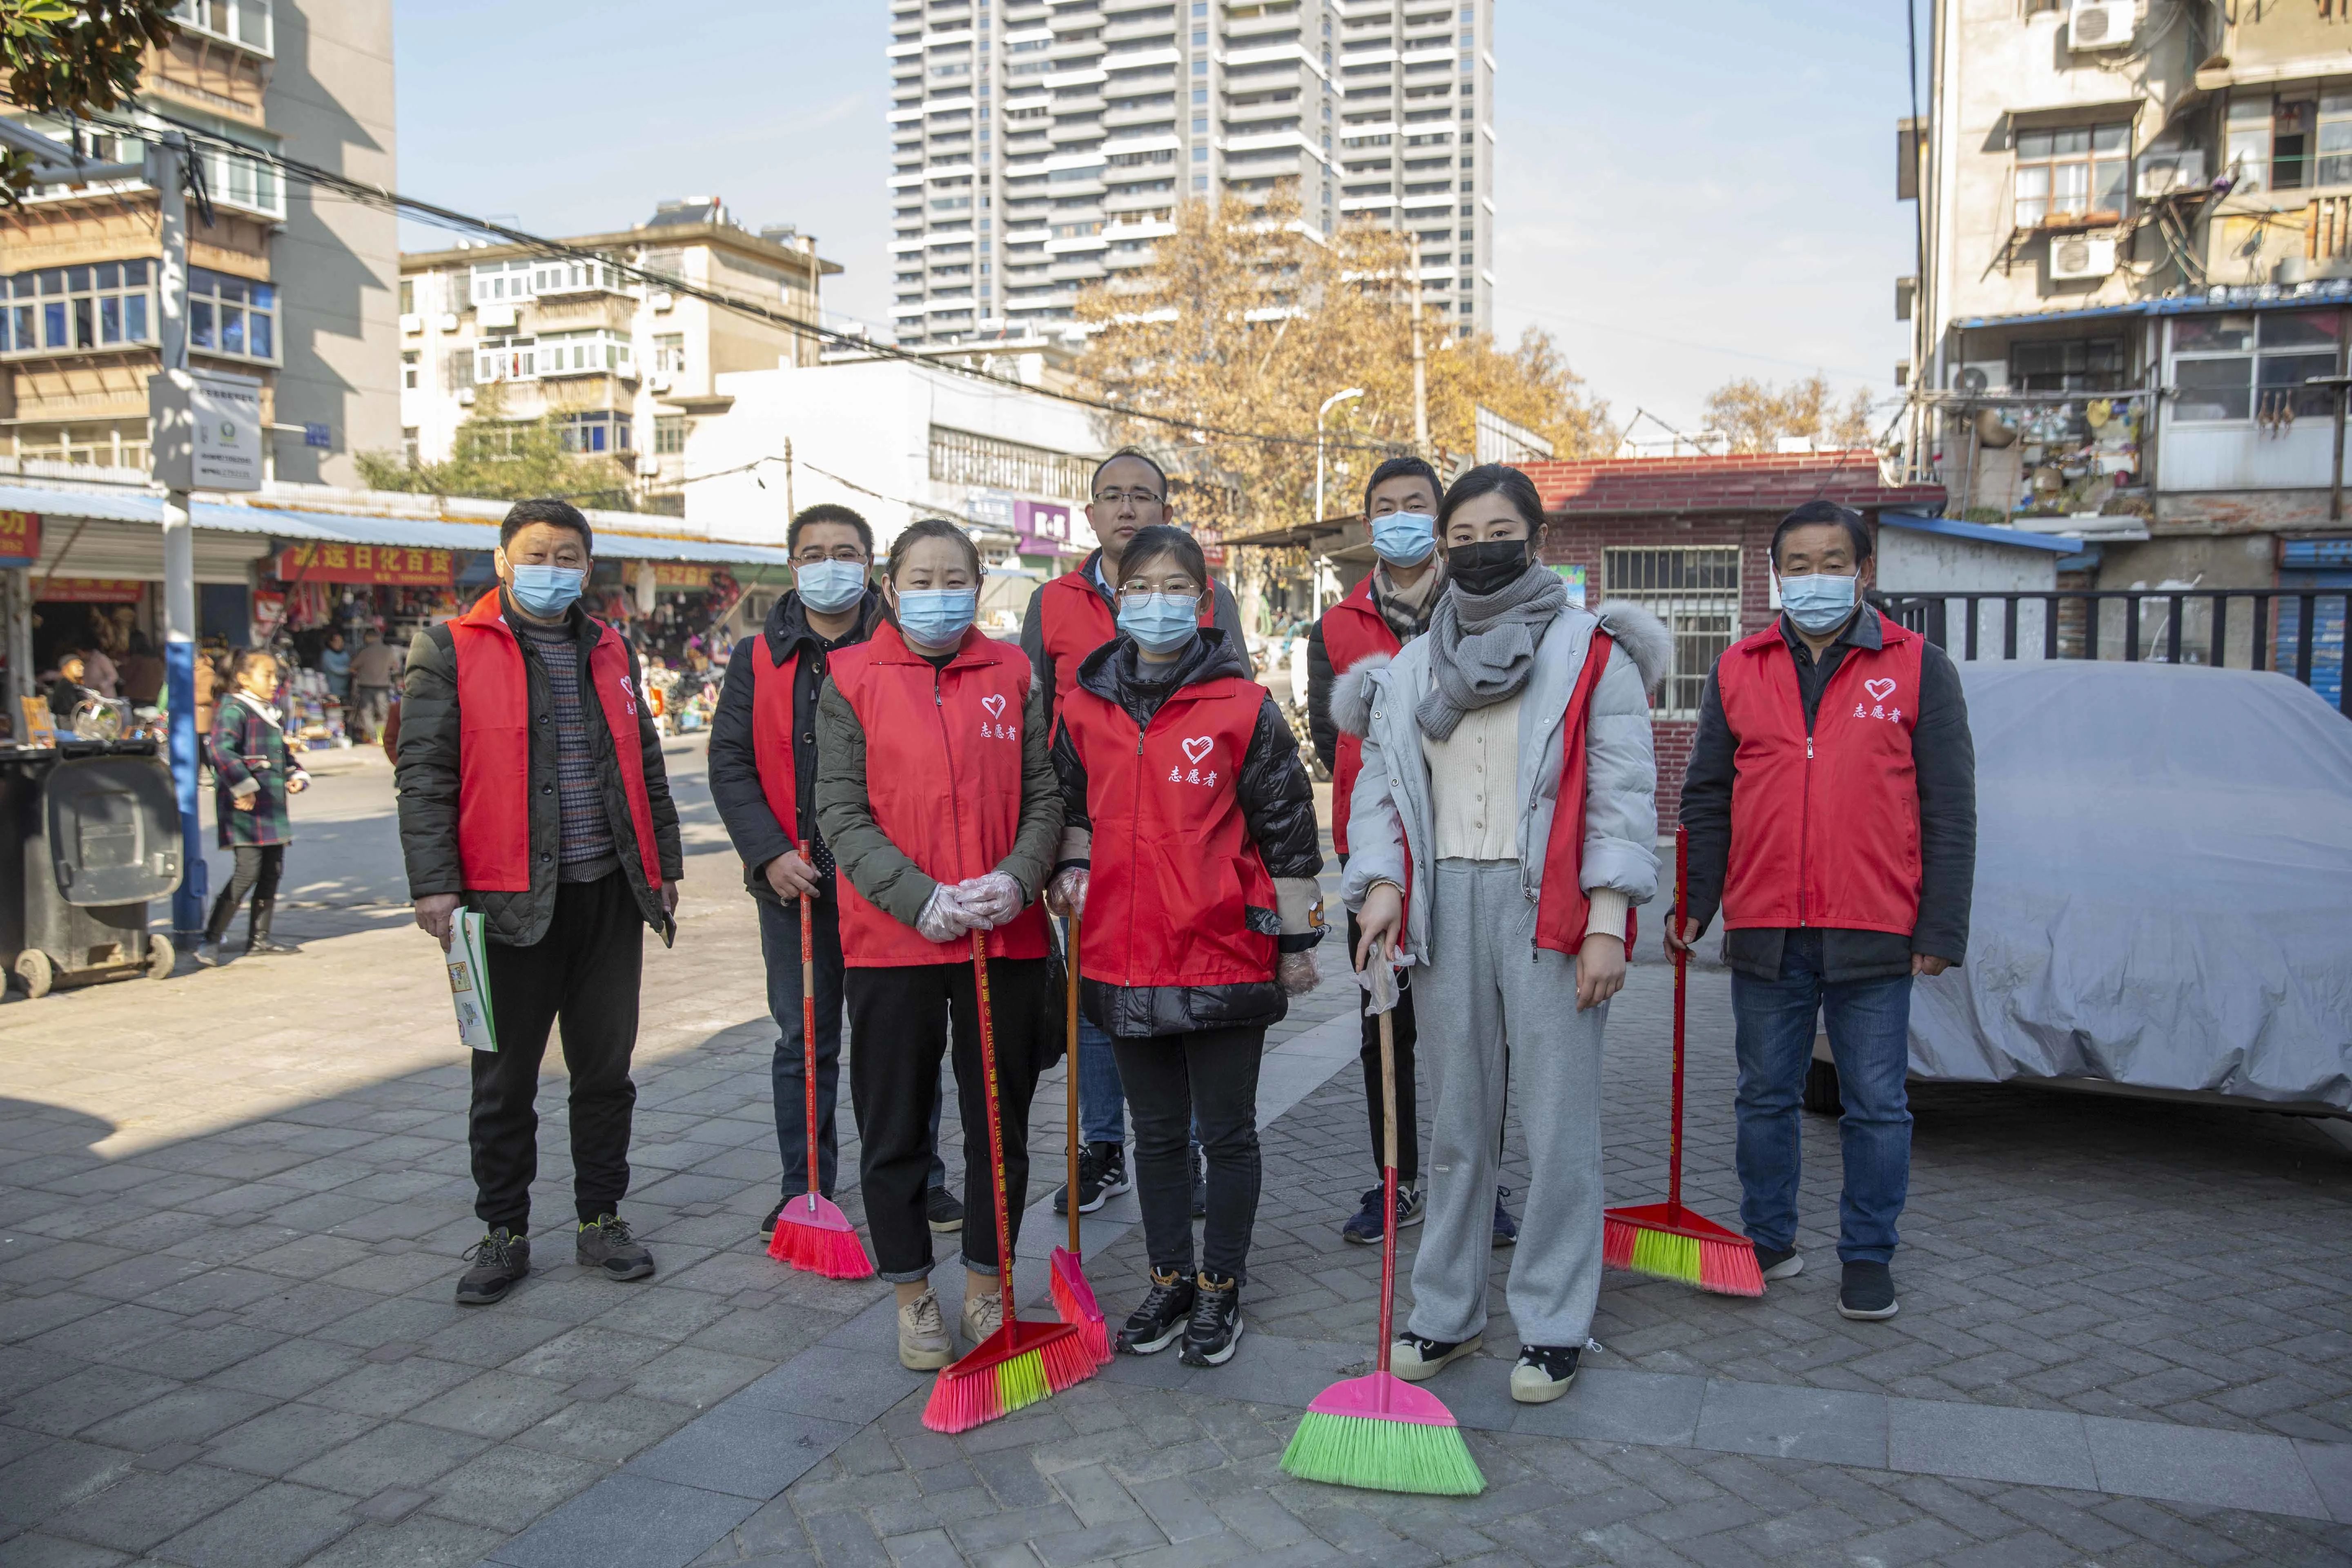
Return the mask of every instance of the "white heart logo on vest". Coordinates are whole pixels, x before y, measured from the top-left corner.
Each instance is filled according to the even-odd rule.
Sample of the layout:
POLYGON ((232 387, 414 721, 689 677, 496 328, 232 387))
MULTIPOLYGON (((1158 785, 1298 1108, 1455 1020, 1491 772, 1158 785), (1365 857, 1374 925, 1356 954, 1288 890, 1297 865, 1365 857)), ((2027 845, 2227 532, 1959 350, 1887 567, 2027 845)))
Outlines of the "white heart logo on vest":
POLYGON ((1894 679, 1871 679, 1864 683, 1866 691, 1874 702, 1883 703, 1896 690, 1897 683, 1894 679))
POLYGON ((1209 736, 1185 739, 1181 744, 1189 763, 1196 764, 1213 748, 1213 739, 1209 736))
POLYGON ((1005 698, 1001 694, 991 694, 981 698, 981 704, 992 717, 1001 718, 1005 707, 1005 698))

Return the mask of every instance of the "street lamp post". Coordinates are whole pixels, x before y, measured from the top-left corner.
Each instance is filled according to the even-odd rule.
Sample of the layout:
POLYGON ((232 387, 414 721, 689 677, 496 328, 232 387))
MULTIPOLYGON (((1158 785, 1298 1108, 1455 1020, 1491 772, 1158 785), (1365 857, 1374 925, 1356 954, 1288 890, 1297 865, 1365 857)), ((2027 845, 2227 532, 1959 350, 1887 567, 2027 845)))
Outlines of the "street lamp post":
MULTIPOLYGON (((1317 468, 1314 521, 1319 524, 1325 513, 1326 473, 1324 420, 1331 408, 1342 402, 1361 397, 1364 394, 1360 386, 1340 390, 1325 400, 1318 408, 1317 418, 1317 468)), ((1318 556, 1310 560, 1311 601, 1314 612, 1318 617, 1322 609, 1321 595, 1322 562, 1318 556)))

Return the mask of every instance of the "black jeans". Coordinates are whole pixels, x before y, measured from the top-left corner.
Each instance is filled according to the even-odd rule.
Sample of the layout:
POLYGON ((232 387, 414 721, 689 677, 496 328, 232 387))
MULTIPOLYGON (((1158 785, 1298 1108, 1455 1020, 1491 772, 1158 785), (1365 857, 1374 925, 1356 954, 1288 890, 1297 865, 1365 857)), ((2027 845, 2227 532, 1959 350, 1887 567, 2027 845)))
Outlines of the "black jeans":
POLYGON ((263 923, 263 910, 274 900, 281 874, 287 846, 283 844, 236 846, 233 847, 234 868, 230 882, 216 898, 205 925, 205 939, 215 942, 222 941, 249 890, 256 907, 248 929, 249 940, 255 924, 263 923))
MULTIPOLYGON (((845 986, 855 1047, 850 1064, 853 1103, 862 1138, 861 1184, 880 1278, 897 1284, 928 1278, 934 1261, 926 1204, 940 1102, 942 1048, 951 1048, 965 1146, 963 1258, 972 1273, 994 1274, 999 1263, 973 967, 968 963, 847 969, 845 986)), ((1028 1188, 1027 1126, 1036 1082, 1050 981, 1046 960, 991 960, 989 974, 1010 1229, 1016 1244, 1028 1188)))
MULTIPOLYGON (((1414 1047, 1416 1036, 1412 991, 1402 989, 1392 1017, 1394 1068, 1397 1086, 1398 1164, 1400 1185, 1409 1187, 1417 1184, 1419 1174, 1414 1047)), ((1384 1153, 1384 1110, 1378 1016, 1369 1010, 1369 994, 1360 992, 1360 1061, 1370 1130, 1372 1163, 1376 1174, 1382 1165, 1384 1153)), ((1361 934, 1355 914, 1348 915, 1346 959, 1350 964, 1361 934)), ((1412 971, 1399 972, 1400 984, 1406 981, 1412 971)))
POLYGON ((558 883, 553 918, 544 939, 528 948, 488 944, 486 968, 499 1049, 473 1053, 469 1137, 478 1217, 490 1228, 525 1229, 537 1163, 535 1094, 551 1026, 560 1021, 570 1086, 568 1100, 577 1218, 585 1224, 617 1209, 630 1181, 626 1156, 636 1090, 628 1074, 637 1027, 644 923, 635 895, 623 873, 617 870, 590 883, 558 883))
POLYGON ((1175 1036, 1114 1040, 1136 1135, 1136 1175, 1150 1259, 1154 1269, 1192 1272, 1191 1131, 1195 1126, 1206 1157, 1207 1210, 1201 1266, 1211 1276, 1244 1279, 1260 1187, 1261 1160, 1255 1117, 1257 1085, 1265 1029, 1255 1026, 1195 1031, 1175 1036))

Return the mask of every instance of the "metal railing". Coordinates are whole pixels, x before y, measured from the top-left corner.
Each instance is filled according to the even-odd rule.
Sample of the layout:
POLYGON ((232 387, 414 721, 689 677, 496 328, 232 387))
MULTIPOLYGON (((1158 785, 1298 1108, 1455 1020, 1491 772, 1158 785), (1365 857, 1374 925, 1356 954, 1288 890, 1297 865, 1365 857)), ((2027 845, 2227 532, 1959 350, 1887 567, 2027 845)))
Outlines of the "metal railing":
POLYGON ((1962 660, 2115 659, 2274 670, 2313 689, 2348 717, 2352 717, 2352 682, 2346 679, 2346 627, 2352 616, 2352 588, 2241 590, 2191 589, 1966 593, 1942 595, 1872 593, 1871 600, 1891 618, 1962 660))

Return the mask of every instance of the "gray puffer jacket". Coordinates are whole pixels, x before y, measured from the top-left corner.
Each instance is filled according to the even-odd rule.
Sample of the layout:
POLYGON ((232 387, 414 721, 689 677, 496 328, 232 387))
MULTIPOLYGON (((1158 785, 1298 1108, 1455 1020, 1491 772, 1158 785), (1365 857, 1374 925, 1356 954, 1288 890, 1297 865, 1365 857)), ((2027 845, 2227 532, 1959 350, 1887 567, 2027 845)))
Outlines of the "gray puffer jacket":
MULTIPOLYGON (((1519 709, 1517 797, 1521 804, 1517 837, 1525 894, 1537 903, 1564 759, 1561 727, 1595 630, 1605 627, 1617 643, 1594 690, 1588 725, 1586 833, 1580 861, 1581 889, 1615 889, 1635 905, 1650 900, 1657 888, 1655 768, 1648 694, 1667 669, 1672 638, 1657 617, 1630 604, 1612 601, 1596 615, 1566 605, 1543 634, 1519 709)), ((1432 638, 1423 637, 1391 660, 1368 660, 1338 679, 1330 707, 1339 730, 1363 737, 1363 765, 1351 799, 1350 849, 1341 888, 1346 908, 1358 912, 1374 881, 1425 889, 1433 871, 1432 785, 1414 710, 1431 687, 1432 638)), ((1408 899, 1405 946, 1425 961, 1432 955, 1427 899, 1408 899)))

